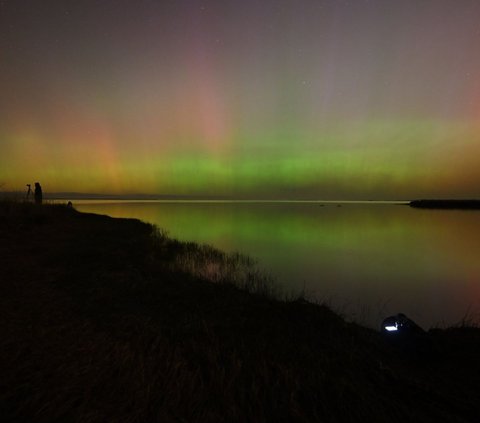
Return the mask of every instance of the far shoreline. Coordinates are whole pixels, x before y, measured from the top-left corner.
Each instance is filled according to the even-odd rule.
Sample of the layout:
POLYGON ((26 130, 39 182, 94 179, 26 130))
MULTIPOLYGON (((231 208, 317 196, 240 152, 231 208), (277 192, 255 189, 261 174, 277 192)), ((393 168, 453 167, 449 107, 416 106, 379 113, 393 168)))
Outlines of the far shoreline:
POLYGON ((414 200, 410 201, 409 206, 415 208, 438 209, 449 209, 472 210, 480 210, 480 200, 470 199, 422 199, 420 200, 414 200))

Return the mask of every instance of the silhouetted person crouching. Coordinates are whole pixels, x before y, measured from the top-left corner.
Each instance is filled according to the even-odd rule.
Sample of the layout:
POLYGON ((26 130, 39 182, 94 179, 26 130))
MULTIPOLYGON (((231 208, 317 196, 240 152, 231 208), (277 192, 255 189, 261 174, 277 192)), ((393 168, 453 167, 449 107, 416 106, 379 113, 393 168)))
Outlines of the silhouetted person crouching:
POLYGON ((35 185, 34 197, 36 205, 37 204, 42 204, 43 196, 42 189, 39 182, 36 182, 35 185))

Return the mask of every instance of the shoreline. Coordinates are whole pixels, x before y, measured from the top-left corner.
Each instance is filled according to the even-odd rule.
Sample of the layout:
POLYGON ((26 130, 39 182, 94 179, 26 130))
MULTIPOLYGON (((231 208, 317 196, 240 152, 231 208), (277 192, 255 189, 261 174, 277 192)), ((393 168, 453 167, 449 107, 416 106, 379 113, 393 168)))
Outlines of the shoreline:
POLYGON ((440 209, 452 209, 471 210, 475 210, 480 209, 480 200, 471 199, 455 200, 451 199, 447 200, 441 199, 424 199, 420 200, 414 200, 410 201, 409 206, 415 208, 440 209))
POLYGON ((28 203, 0 202, 0 304, 4 317, 1 327, 0 347, 2 352, 0 408, 8 421, 76 421, 191 422, 256 421, 263 422, 357 421, 362 420, 398 422, 411 421, 472 421, 479 413, 480 353, 480 329, 468 326, 431 330, 419 336, 395 340, 375 331, 347 321, 324 305, 311 303, 302 298, 282 299, 268 275, 260 274, 249 257, 227 254, 210 247, 169 239, 160 229, 141 221, 84 213, 59 205, 36 206, 28 203))

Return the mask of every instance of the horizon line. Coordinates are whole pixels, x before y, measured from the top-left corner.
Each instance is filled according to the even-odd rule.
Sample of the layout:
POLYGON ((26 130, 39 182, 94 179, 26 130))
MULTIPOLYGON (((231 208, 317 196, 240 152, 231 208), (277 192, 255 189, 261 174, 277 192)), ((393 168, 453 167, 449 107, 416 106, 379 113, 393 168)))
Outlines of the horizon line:
MULTIPOLYGON (((354 199, 338 198, 315 198, 311 197, 289 198, 284 197, 272 198, 222 195, 182 194, 149 194, 143 193, 121 194, 89 193, 70 191, 62 191, 58 192, 50 192, 44 193, 44 200, 73 200, 136 201, 161 201, 208 202, 215 202, 282 203, 292 202, 301 203, 319 203, 323 202, 330 203, 407 203, 417 200, 472 200, 475 198, 429 197, 417 197, 405 199, 388 199, 358 198, 354 199)), ((0 191, 0 197, 6 197, 25 198, 25 192, 16 190, 18 191, 0 191)))
MULTIPOLYGON (((412 201, 411 199, 383 199, 361 198, 351 199, 341 198, 316 198, 310 197, 290 198, 282 197, 274 198, 238 196, 220 195, 182 194, 148 194, 142 193, 124 194, 86 193, 80 192, 60 191, 62 192, 44 192, 44 199, 47 200, 111 200, 148 201, 206 201, 213 202, 217 201, 230 202, 327 202, 402 202, 400 203, 412 201)), ((6 196, 25 197, 24 191, 0 191, 0 196, 6 196)))

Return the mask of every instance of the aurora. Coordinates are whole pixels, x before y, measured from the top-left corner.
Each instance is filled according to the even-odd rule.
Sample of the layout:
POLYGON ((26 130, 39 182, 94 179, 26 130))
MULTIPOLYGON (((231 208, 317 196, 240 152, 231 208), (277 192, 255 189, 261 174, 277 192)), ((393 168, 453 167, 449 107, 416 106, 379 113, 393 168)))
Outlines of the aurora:
POLYGON ((393 2, 385 0, 331 1, 146 1, 96 1, 50 0, 45 2, 8 0, 0 3, 0 182, 6 190, 21 190, 29 181, 40 180, 48 192, 66 191, 123 194, 227 195, 240 198, 335 199, 404 199, 422 197, 478 197, 480 174, 480 50, 480 4, 475 1, 434 0, 393 2))

